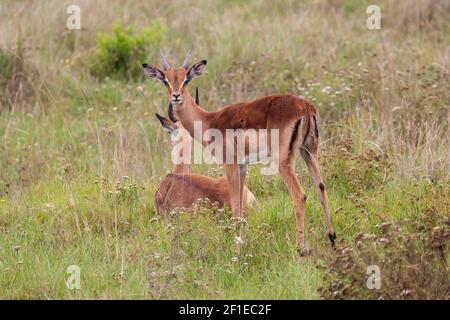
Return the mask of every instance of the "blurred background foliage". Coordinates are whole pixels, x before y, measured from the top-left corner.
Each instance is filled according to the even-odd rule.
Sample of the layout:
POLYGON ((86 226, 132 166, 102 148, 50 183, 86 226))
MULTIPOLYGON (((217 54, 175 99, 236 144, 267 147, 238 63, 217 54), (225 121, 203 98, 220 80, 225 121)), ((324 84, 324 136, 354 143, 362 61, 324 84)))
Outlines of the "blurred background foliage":
MULTIPOLYGON (((306 217, 307 234, 315 254, 299 261, 295 251, 293 209, 280 177, 265 178, 252 166, 248 186, 257 196, 258 204, 248 212, 248 223, 244 232, 246 242, 238 256, 233 249, 232 224, 229 212, 195 211, 161 219, 153 214, 153 192, 161 179, 171 168, 168 139, 153 114, 164 113, 167 100, 162 84, 142 77, 139 66, 144 62, 160 66, 158 54, 161 47, 172 65, 180 65, 188 48, 193 45, 193 60, 208 59, 207 72, 190 84, 200 88, 201 105, 208 110, 274 93, 292 93, 313 102, 320 114, 321 161, 341 248, 348 246, 364 260, 371 246, 356 247, 358 234, 384 235, 376 225, 408 219, 420 221, 431 213, 435 218, 417 228, 449 230, 443 219, 450 211, 449 167, 450 77, 450 2, 443 0, 370 1, 308 0, 266 1, 262 0, 234 1, 185 0, 175 1, 2 0, 0 12, 0 297, 51 298, 125 298, 320 298, 317 288, 333 283, 339 286, 353 280, 362 286, 337 293, 336 298, 376 297, 364 290, 365 278, 358 268, 354 278, 321 278, 327 272, 315 266, 321 258, 337 268, 328 272, 340 276, 347 255, 330 256, 318 199, 303 164, 298 160, 298 174, 309 196, 306 217), (83 267, 83 291, 69 292, 64 285, 65 267, 76 262, 83 267), (66 29, 67 7, 73 4, 81 6, 81 30, 66 29), (367 5, 378 4, 381 10, 381 30, 367 30, 367 5)), ((217 177, 223 174, 221 166, 195 165, 194 171, 217 177)), ((406 228, 390 235, 400 251, 405 245, 397 239, 408 239, 416 231, 406 228)), ((387 294, 401 298, 418 297, 403 287, 387 294)), ((373 257, 384 259, 381 244, 373 257)), ((333 290, 321 293, 323 297, 333 297, 333 290)))

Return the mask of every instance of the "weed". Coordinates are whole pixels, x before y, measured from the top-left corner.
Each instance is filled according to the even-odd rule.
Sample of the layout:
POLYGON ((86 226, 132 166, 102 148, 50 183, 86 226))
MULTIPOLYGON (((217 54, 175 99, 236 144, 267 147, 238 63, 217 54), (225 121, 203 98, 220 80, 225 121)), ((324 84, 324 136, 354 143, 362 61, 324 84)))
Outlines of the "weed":
POLYGON ((346 139, 337 142, 334 147, 324 153, 322 161, 325 165, 325 175, 331 180, 343 184, 342 187, 346 189, 349 193, 353 193, 361 196, 370 189, 380 188, 389 181, 392 170, 392 163, 387 154, 377 150, 365 148, 364 150, 356 154, 352 140, 346 139))
POLYGON ((450 239, 450 221, 448 217, 443 221, 435 221, 435 226, 428 221, 418 221, 406 220, 394 222, 385 222, 378 225, 376 234, 358 234, 355 238, 356 244, 352 246, 346 246, 338 251, 335 257, 329 260, 324 268, 324 284, 319 290, 322 298, 329 299, 450 299, 450 289, 447 245, 450 239), (380 269, 380 286, 376 288, 367 286, 369 266, 377 265, 380 269))
POLYGON ((15 49, 10 49, 0 48, 0 88, 1 96, 0 101, 1 105, 5 106, 9 109, 18 102, 32 95, 34 88, 32 82, 38 77, 36 68, 32 64, 26 57, 26 50, 25 41, 22 33, 19 28, 15 49))

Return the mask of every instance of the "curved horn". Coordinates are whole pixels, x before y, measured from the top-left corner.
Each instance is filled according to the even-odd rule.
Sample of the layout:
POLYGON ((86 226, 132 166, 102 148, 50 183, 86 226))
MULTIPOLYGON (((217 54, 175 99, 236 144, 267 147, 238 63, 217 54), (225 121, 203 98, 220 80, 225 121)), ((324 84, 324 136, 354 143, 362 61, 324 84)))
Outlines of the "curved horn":
POLYGON ((162 64, 164 70, 166 70, 170 68, 171 68, 168 62, 164 56, 163 51, 164 50, 160 49, 160 56, 162 64))
POLYGON ((189 48, 189 49, 186 55, 184 62, 183 61, 182 67, 186 69, 187 70, 189 66, 189 64, 192 54, 191 55, 192 49, 193 48, 189 48))
POLYGON ((175 115, 174 112, 172 103, 169 102, 168 107, 168 114, 169 118, 172 122, 176 123, 178 120, 175 115))
POLYGON ((195 96, 195 102, 198 106, 199 104, 199 92, 198 87, 196 87, 195 96))

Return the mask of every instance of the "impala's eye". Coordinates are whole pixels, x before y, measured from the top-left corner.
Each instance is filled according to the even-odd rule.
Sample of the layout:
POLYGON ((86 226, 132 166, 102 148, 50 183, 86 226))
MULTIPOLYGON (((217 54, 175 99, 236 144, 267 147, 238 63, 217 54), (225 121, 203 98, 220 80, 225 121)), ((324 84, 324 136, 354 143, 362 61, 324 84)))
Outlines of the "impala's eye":
POLYGON ((164 78, 163 83, 167 88, 169 86, 169 82, 165 79, 164 78))
POLYGON ((183 86, 187 86, 189 82, 190 81, 186 79, 183 84, 185 85, 183 86))

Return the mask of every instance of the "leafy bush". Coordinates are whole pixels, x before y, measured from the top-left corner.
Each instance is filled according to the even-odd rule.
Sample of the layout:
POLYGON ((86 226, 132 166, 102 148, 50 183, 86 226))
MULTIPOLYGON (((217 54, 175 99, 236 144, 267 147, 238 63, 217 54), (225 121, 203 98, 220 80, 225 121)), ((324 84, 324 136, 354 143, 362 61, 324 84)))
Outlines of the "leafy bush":
POLYGON ((368 190, 375 189, 384 185, 392 170, 392 164, 387 154, 373 149, 365 149, 358 153, 354 151, 353 141, 349 140, 341 140, 336 143, 332 149, 323 155, 322 161, 325 165, 325 176, 329 178, 333 183, 339 183, 348 191, 356 194, 360 194, 368 190))
POLYGON ((101 32, 97 34, 97 48, 90 62, 90 70, 92 74, 100 78, 109 77, 114 77, 128 79, 135 79, 142 75, 141 69, 141 65, 146 59, 151 49, 156 49, 165 35, 165 30, 160 21, 156 20, 151 23, 150 27, 143 29, 141 33, 136 33, 133 26, 129 26, 124 28, 119 24, 114 25, 112 34, 107 34, 101 32))
POLYGON ((33 91, 32 83, 37 74, 37 70, 25 59, 25 46, 24 39, 21 32, 19 32, 16 43, 16 47, 12 50, 9 50, 0 48, 0 103, 5 106, 9 107, 16 102, 29 96, 33 91))
POLYGON ((377 226, 380 234, 359 234, 356 238, 356 246, 347 246, 337 252, 335 257, 325 266, 320 266, 325 269, 323 286, 319 290, 322 298, 329 299, 450 299, 450 295, 447 244, 450 238, 450 222, 448 218, 439 222, 430 223, 430 220, 434 220, 435 213, 431 212, 426 219, 415 221, 405 220, 399 224, 383 223, 377 226), (381 285, 379 289, 369 289, 366 284, 370 275, 367 268, 371 265, 377 265, 380 269, 380 275, 381 285))
POLYGON ((2 87, 4 87, 6 82, 10 77, 11 79, 12 69, 12 65, 11 61, 13 60, 13 54, 2 49, 0 49, 0 66, 1 76, 0 80, 2 85, 2 87))

